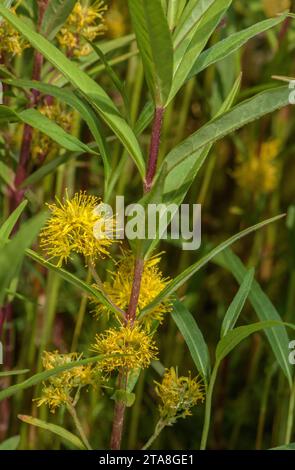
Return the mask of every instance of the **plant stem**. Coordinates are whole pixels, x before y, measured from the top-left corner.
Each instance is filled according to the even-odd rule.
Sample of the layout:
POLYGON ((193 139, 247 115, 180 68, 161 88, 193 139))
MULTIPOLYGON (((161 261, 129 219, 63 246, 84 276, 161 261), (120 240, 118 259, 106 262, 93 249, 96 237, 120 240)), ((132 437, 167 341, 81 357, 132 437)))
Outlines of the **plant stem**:
MULTIPOLYGON (((122 436, 124 423, 124 419, 126 406, 124 402, 119 400, 115 402, 113 423, 111 439, 110 446, 111 450, 120 450, 121 446, 122 436)), ((121 389, 122 387, 126 388, 126 381, 127 379, 125 371, 122 368, 119 373, 118 382, 118 388, 121 389)))
POLYGON ((138 257, 135 262, 134 275, 133 283, 132 288, 129 305, 127 313, 127 319, 133 324, 135 320, 136 316, 136 311, 138 303, 140 292, 140 288, 141 282, 144 266, 144 261, 142 258, 138 257))
MULTIPOLYGON (((151 188, 156 170, 160 144, 160 139, 164 113, 164 108, 160 107, 155 110, 154 120, 152 130, 149 159, 145 182, 144 185, 144 191, 149 192, 151 188)), ((136 317, 136 313, 140 292, 141 281, 144 268, 144 260, 139 254, 135 261, 134 274, 132 287, 128 309, 126 319, 132 325, 134 324, 136 317)), ((120 450, 122 437, 126 405, 122 402, 118 401, 115 405, 111 441, 111 449, 120 450)), ((119 377, 119 385, 124 378, 123 372, 120 372, 119 377)))
POLYGON ((69 403, 67 404, 67 408, 69 412, 72 417, 76 427, 84 444, 87 449, 88 450, 92 450, 92 448, 87 438, 83 428, 77 414, 75 409, 73 405, 69 403))
POLYGON ((156 426, 155 430, 153 434, 150 438, 142 448, 142 450, 144 450, 148 449, 155 440, 159 435, 166 425, 166 422, 159 420, 156 426))
POLYGON ((206 396, 205 415, 204 419, 204 423, 201 442, 200 450, 205 450, 207 445, 208 436, 209 432, 211 415, 212 401, 212 396, 215 383, 218 369, 219 363, 216 363, 213 369, 209 385, 206 396))
POLYGON ((164 108, 158 106, 155 110, 154 119, 152 129, 150 149, 149 160, 148 165, 144 187, 145 192, 149 192, 152 186, 153 181, 156 170, 160 144, 161 131, 162 127, 164 112, 164 108))
POLYGON ((136 400, 134 405, 132 409, 132 413, 131 420, 129 428, 128 447, 131 450, 135 448, 138 434, 138 426, 140 418, 142 401, 143 399, 143 394, 145 378, 145 372, 146 371, 142 370, 136 388, 136 400))
MULTIPOLYGON (((82 327, 83 321, 85 316, 86 308, 88 300, 88 296, 84 293, 83 292, 82 297, 80 304, 77 320, 75 327, 75 328, 72 341, 71 350, 73 352, 75 351, 77 347, 78 341, 82 327)), ((90 270, 90 268, 88 268, 88 270, 86 280, 86 284, 90 284, 92 276, 92 274, 90 270)))

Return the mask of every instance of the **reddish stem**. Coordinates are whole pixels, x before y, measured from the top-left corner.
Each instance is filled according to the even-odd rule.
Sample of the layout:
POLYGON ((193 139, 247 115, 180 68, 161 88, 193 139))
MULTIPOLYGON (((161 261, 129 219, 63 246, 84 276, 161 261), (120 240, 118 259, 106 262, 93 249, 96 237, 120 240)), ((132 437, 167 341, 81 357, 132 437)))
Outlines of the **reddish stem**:
POLYGON ((280 46, 281 45, 285 38, 291 25, 291 21, 292 19, 291 17, 287 17, 284 21, 281 28, 279 32, 279 38, 278 36, 279 42, 280 46))
POLYGON ((157 166, 158 157, 160 144, 161 131, 163 122, 164 108, 159 107, 155 109, 153 125, 152 129, 150 149, 149 159, 144 186, 145 192, 149 192, 152 186, 153 181, 155 174, 157 166))
MULTIPOLYGON (((157 166, 160 143, 161 132, 164 112, 164 108, 160 107, 155 110, 154 118, 151 137, 150 152, 144 187, 145 194, 151 190, 157 166)), ((138 256, 135 261, 133 282, 128 309, 126 317, 127 322, 133 325, 136 318, 136 311, 137 309, 144 266, 144 260, 138 256)), ((120 450, 122 437, 125 411, 126 407, 124 403, 120 401, 115 403, 111 443, 111 449, 120 450)), ((121 383, 123 375, 121 370, 119 377, 119 383, 121 383)))
POLYGON ((127 313, 127 320, 132 324, 134 323, 136 316, 136 312, 140 293, 140 289, 142 276, 144 267, 144 260, 141 258, 137 258, 135 262, 134 275, 132 288, 129 305, 127 313))
MULTIPOLYGON (((122 437, 124 424, 124 419, 126 406, 123 401, 116 401, 114 409, 114 417, 113 422, 111 439, 110 446, 111 450, 120 450, 121 446, 122 437)), ((126 389, 127 377, 125 370, 121 367, 118 378, 118 388, 121 389, 123 388, 126 389)))

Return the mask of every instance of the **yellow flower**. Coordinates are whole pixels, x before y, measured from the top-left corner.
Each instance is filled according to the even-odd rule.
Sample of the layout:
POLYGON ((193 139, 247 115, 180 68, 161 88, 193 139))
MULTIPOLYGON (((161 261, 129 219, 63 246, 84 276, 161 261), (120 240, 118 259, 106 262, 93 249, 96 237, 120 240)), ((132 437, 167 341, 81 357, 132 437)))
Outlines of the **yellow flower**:
POLYGON ((65 260, 65 263, 72 253, 76 253, 81 254, 85 257, 86 263, 94 263, 99 256, 102 257, 109 254, 109 248, 114 241, 110 237, 110 226, 113 227, 113 219, 107 218, 97 209, 101 203, 97 197, 88 195, 84 192, 79 192, 70 200, 67 194, 63 204, 58 199, 56 204, 47 204, 52 214, 41 233, 41 246, 50 258, 57 258, 57 265, 61 266, 65 260), (99 224, 100 230, 100 236, 94 234, 96 224, 99 224))
POLYGON ((279 140, 274 140, 262 144, 261 148, 259 153, 252 151, 248 159, 243 161, 239 158, 240 161, 233 175, 240 187, 254 193, 265 194, 272 192, 276 188, 278 181, 278 173, 276 164, 274 160, 279 152, 279 140))
MULTIPOLYGON (((127 311, 130 299, 134 274, 134 266, 135 260, 133 255, 129 252, 124 252, 122 258, 118 261, 115 271, 111 273, 112 281, 103 283, 103 289, 114 304, 124 311, 127 311)), ((159 293, 165 288, 168 283, 168 279, 164 278, 158 266, 160 262, 160 256, 155 256, 145 262, 141 283, 137 314, 145 307, 152 302, 159 293)), ((164 314, 171 311, 171 303, 167 300, 157 305, 157 306, 143 317, 142 321, 146 329, 150 330, 154 321, 162 322, 164 314)), ((98 304, 97 309, 97 314, 110 313, 105 306, 98 304)))
POLYGON ((65 390, 53 387, 54 386, 44 386, 42 390, 42 396, 39 398, 34 400, 37 402, 37 406, 39 407, 43 405, 44 405, 48 406, 51 412, 54 413, 56 408, 63 405, 67 404, 69 402, 69 398, 68 394, 65 390))
POLYGON ((178 376, 178 372, 172 367, 166 371, 161 384, 157 382, 155 390, 161 401, 159 408, 161 419, 163 421, 167 424, 173 424, 178 419, 191 415, 191 408, 198 404, 203 402, 205 398, 204 387, 201 381, 197 377, 193 379, 189 376, 189 377, 178 376))
MULTIPOLYGON (((54 121, 58 124, 66 131, 70 132, 73 117, 73 113, 68 111, 58 103, 56 102, 52 104, 46 104, 42 106, 38 109, 41 114, 54 121)), ((32 141, 32 151, 31 149, 32 156, 35 160, 39 158, 45 157, 49 154, 55 153, 58 151, 59 147, 51 138, 35 129, 34 129, 32 141)))
MULTIPOLYGON (((23 51, 23 50, 29 46, 27 42, 24 39, 19 32, 14 29, 6 20, 0 19, 0 57, 7 54, 12 57, 13 56, 20 55, 23 51)), ((11 9, 10 11, 15 14, 15 10, 11 9)))
POLYGON ((104 334, 96 335, 96 341, 91 349, 99 354, 112 355, 123 355, 120 357, 112 357, 106 358, 99 362, 98 366, 104 371, 109 373, 121 367, 128 369, 144 368, 148 367, 151 361, 156 358, 157 350, 155 343, 149 335, 136 324, 132 326, 128 324, 128 325, 119 327, 121 329, 110 329, 104 334))
MULTIPOLYGON (((84 366, 79 366, 50 377, 47 382, 48 384, 43 383, 42 396, 36 399, 38 405, 36 406, 47 405, 54 414, 56 407, 73 402, 73 392, 78 392, 83 387, 90 384, 95 385, 98 377, 96 368, 91 365, 82 365, 84 366)), ((52 352, 47 352, 45 351, 42 358, 44 370, 50 370, 55 368, 78 360, 82 358, 82 354, 75 353, 63 354, 59 354, 58 351, 52 352)))
POLYGON ((97 36, 102 34, 106 31, 106 27, 104 23, 104 15, 107 9, 107 7, 103 1, 97 0, 90 6, 86 5, 84 6, 79 0, 75 5, 72 12, 69 16, 66 22, 57 37, 60 45, 68 50, 70 54, 78 57, 88 55, 91 51, 91 46, 83 39, 85 38, 90 41, 94 41, 97 36))

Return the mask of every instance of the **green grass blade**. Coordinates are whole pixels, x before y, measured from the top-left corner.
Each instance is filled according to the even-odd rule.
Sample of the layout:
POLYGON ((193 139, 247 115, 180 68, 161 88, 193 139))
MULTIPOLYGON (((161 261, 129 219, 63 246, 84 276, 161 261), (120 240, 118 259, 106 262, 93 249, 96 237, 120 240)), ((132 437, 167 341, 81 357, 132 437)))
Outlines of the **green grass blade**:
POLYGON ((225 315, 224 319, 222 323, 221 332, 221 336, 225 336, 228 332, 234 328, 237 321, 244 306, 250 292, 254 277, 255 271, 253 267, 249 272, 247 272, 242 282, 238 291, 230 305, 225 315))
POLYGON ((18 415, 18 418, 23 422, 40 428, 50 432, 64 439, 70 443, 75 447, 81 450, 85 450, 86 449, 82 441, 74 434, 68 431, 64 428, 58 425, 51 423, 46 422, 42 420, 26 415, 18 415))
POLYGON ((27 204, 27 200, 24 200, 13 212, 2 225, 0 229, 0 249, 8 242, 9 238, 10 235, 14 227, 25 208, 27 204))
MULTIPOLYGON (((266 332, 267 337, 273 352, 291 387, 292 384, 292 377, 291 368, 285 351, 288 350, 289 344, 288 335, 283 325, 279 328, 268 330, 266 332)), ((282 321, 281 317, 268 297, 263 291, 258 283, 254 279, 249 295, 249 299, 260 321, 274 320, 275 321, 282 321)), ((230 250, 226 250, 220 255, 214 261, 231 272, 240 284, 241 283, 247 271, 247 270, 239 258, 230 250)))
POLYGON ((201 331, 198 326, 196 321, 192 315, 184 305, 179 300, 175 300, 173 303, 172 317, 183 337, 189 349, 190 353, 198 371, 202 376, 207 387, 210 377, 211 369, 209 351, 201 331))
POLYGON ((284 21, 287 15, 280 15, 282 16, 261 21, 241 31, 232 34, 225 39, 219 41, 213 46, 204 51, 197 59, 188 75, 187 80, 188 80, 208 67, 225 58, 240 48, 252 38, 259 34, 268 30, 284 21))
MULTIPOLYGON (((16 393, 21 390, 24 390, 44 381, 53 376, 76 367, 89 364, 103 360, 106 356, 104 355, 99 355, 93 357, 76 361, 48 370, 38 373, 29 378, 21 383, 10 386, 0 392, 0 401, 15 394, 16 393)), ((108 355, 107 357, 114 357, 119 355, 108 355)))
POLYGON ((25 254, 25 250, 32 244, 44 223, 47 216, 47 214, 42 213, 24 223, 13 239, 6 244, 5 249, 2 249, 0 253, 0 264, 1 268, 0 273, 0 305, 3 305, 6 293, 6 290, 17 272, 25 254))
POLYGON ((201 148, 209 144, 212 144, 229 134, 249 123, 261 117, 285 106, 289 105, 289 95, 290 91, 288 85, 271 89, 258 94, 252 98, 241 103, 222 115, 211 121, 174 148, 164 159, 167 163, 169 172, 176 167, 182 162, 191 157, 193 158, 201 148))
POLYGON ((22 369, 24 370, 14 370, 10 371, 0 372, 0 378, 3 377, 5 377, 19 375, 28 373, 31 370, 27 369, 22 369))
POLYGON ((168 284, 168 286, 146 307, 142 311, 142 315, 143 315, 152 309, 162 301, 166 298, 172 294, 180 287, 198 271, 217 255, 237 241, 246 236, 258 230, 271 223, 275 222, 284 217, 284 215, 280 215, 266 220, 248 228, 236 234, 225 241, 213 249, 213 250, 198 261, 189 267, 168 284))

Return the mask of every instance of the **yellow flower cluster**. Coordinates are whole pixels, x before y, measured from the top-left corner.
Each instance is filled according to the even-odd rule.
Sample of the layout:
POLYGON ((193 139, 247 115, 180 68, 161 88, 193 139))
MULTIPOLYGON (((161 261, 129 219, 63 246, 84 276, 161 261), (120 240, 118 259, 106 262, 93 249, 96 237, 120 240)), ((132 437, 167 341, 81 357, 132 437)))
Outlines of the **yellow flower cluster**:
POLYGON ((114 240, 110 238, 108 231, 111 223, 113 225, 113 220, 107 219, 97 208, 101 203, 97 197, 88 195, 83 191, 76 193, 74 197, 70 200, 67 193, 63 203, 58 200, 56 204, 47 204, 52 214, 41 233, 41 246, 45 251, 48 257, 57 259, 57 265, 60 266, 69 259, 72 253, 80 254, 84 256, 86 263, 94 263, 99 256, 102 257, 109 254, 109 248, 112 244, 114 240), (99 224, 100 230, 100 237, 94 235, 95 224, 99 224))
MULTIPOLYGON (((10 57, 16 56, 21 54, 25 48, 29 46, 28 44, 20 34, 20 33, 13 28, 9 23, 2 19, 0 19, 0 57, 8 55, 10 57)), ((11 12, 15 14, 15 10, 11 9, 11 12)))
POLYGON ((161 384, 156 382, 156 386, 155 390, 161 401, 159 408, 161 420, 168 425, 175 423, 177 419, 191 415, 191 408, 198 404, 203 402, 205 398, 204 387, 201 381, 197 378, 192 379, 191 377, 179 377, 177 371, 173 367, 168 370, 165 373, 161 384))
POLYGON ((136 324, 132 326, 130 325, 122 326, 118 329, 110 329, 104 334, 96 335, 96 341, 91 349, 99 354, 104 354, 111 357, 107 357, 99 363, 99 367, 104 371, 109 373, 121 367, 125 368, 129 370, 139 368, 144 368, 148 367, 151 361, 157 357, 157 348, 150 335, 147 334, 145 330, 141 329, 139 325, 136 324), (113 357, 113 355, 118 355, 117 357, 113 357))
POLYGON ((271 192, 276 188, 278 181, 278 174, 275 159, 279 152, 280 145, 278 140, 273 140, 262 144, 259 154, 253 150, 247 160, 242 160, 239 158, 240 162, 235 170, 233 175, 240 187, 250 192, 261 194, 266 194, 271 192))
MULTIPOLYGON (((42 396, 36 400, 39 407, 44 404, 48 406, 53 413, 57 407, 73 402, 73 392, 77 392, 83 387, 91 384, 95 385, 98 375, 97 370, 90 365, 83 365, 65 371, 59 374, 53 376, 48 379, 48 386, 43 382, 42 396)), ((59 354, 57 351, 53 352, 45 352, 43 354, 43 366, 45 370, 50 370, 70 363, 81 359, 82 355, 77 353, 59 354)))
MULTIPOLYGON (((73 117, 73 113, 68 111, 61 105, 57 102, 51 104, 45 104, 39 108, 39 112, 48 118, 52 120, 62 127, 66 131, 70 132, 73 117)), ((32 143, 32 149, 31 151, 33 159, 37 160, 42 157, 47 156, 54 154, 58 151, 59 147, 51 138, 35 129, 34 128, 32 143)))
POLYGON ((72 11, 57 37, 59 44, 67 49, 68 53, 77 57, 88 55, 91 51, 91 46, 85 41, 84 37, 89 41, 94 41, 97 36, 102 34, 107 30, 104 21, 104 15, 107 9, 107 7, 103 1, 98 0, 89 6, 83 5, 79 0, 75 5, 72 11))
MULTIPOLYGON (((123 255, 116 265, 116 269, 111 275, 112 281, 103 283, 103 289, 114 304, 124 311, 127 311, 129 303, 133 283, 134 271, 134 266, 135 260, 133 255, 129 251, 123 253, 123 255)), ((169 281, 163 277, 159 269, 160 257, 157 256, 145 261, 142 277, 138 305, 138 309, 137 313, 153 301, 158 294, 165 288, 169 281)), ((170 312, 172 307, 170 302, 166 300, 159 304, 152 310, 143 317, 142 321, 145 328, 149 331, 154 321, 162 322, 164 314, 170 312)), ((104 305, 99 304, 97 307, 97 314, 110 313, 104 305)))

